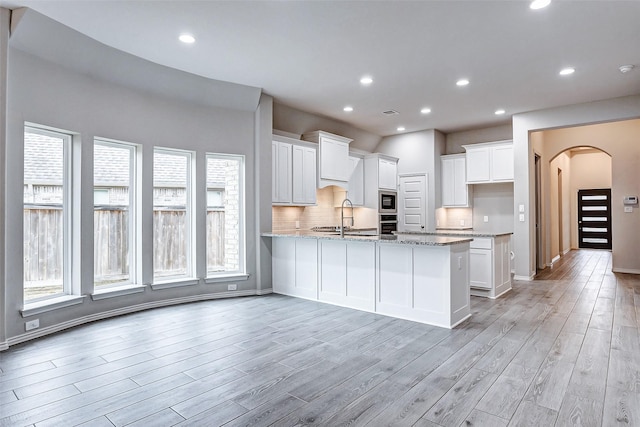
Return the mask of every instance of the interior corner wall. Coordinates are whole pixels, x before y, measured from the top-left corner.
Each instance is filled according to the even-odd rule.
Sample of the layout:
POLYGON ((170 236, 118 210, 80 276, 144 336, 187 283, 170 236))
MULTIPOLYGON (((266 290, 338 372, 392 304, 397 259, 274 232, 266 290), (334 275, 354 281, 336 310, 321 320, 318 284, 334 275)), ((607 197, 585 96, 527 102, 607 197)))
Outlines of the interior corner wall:
POLYGON ((372 153, 381 140, 380 136, 365 131, 343 122, 333 119, 300 110, 274 101, 273 106, 273 129, 283 131, 300 136, 305 133, 320 130, 353 139, 350 145, 350 149, 360 150, 368 153, 372 153))
POLYGON ((569 236, 570 230, 570 225, 568 219, 570 216, 570 180, 573 173, 571 169, 571 158, 565 153, 561 153, 551 161, 548 169, 549 173, 548 180, 549 186, 544 192, 548 195, 550 215, 548 219, 550 240, 550 255, 551 260, 564 254, 565 250, 569 248, 570 242, 569 236), (562 171, 562 187, 560 190, 558 171, 562 171), (562 225, 562 239, 560 236, 560 225, 562 225))
POLYGON ((398 174, 420 174, 424 173, 428 175, 428 206, 435 207, 427 212, 427 223, 431 229, 436 225, 435 210, 441 205, 440 186, 440 156, 445 150, 445 138, 442 133, 434 129, 426 130, 384 137, 374 151, 398 158, 398 174))
MULTIPOLYGON (((7 339, 11 342, 24 333, 24 320, 20 315, 23 303, 22 277, 23 147, 24 123, 30 122, 79 133, 82 146, 91 152, 94 136, 140 144, 143 152, 143 188, 152 188, 151 171, 154 147, 167 147, 194 151, 198 159, 210 152, 245 155, 246 267, 250 279, 237 282, 238 291, 256 292, 256 239, 260 221, 256 219, 256 171, 260 162, 270 164, 270 153, 257 159, 255 155, 255 112, 215 107, 207 107, 123 87, 48 62, 10 47, 8 69, 7 142, 6 195, 6 226, 5 247, 15 248, 4 257, 8 265, 21 266, 6 272, 6 310, 4 319, 7 329, 7 339)), ((86 298, 82 304, 39 314, 40 330, 95 317, 99 313, 124 311, 132 307, 158 306, 167 301, 206 299, 227 291, 226 283, 206 284, 201 281, 198 285, 154 291, 146 288, 145 292, 97 301, 86 298)), ((206 226, 205 185, 196 185, 198 191, 195 209, 196 228, 202 230, 206 226)), ((93 192, 92 164, 82 169, 83 195, 93 192)), ((93 199, 89 197, 82 200, 82 212, 92 211, 93 199)), ((201 168, 196 170, 196 182, 206 182, 206 172, 201 168)), ((205 252, 206 242, 201 238, 196 241, 198 254, 205 252)), ((146 238, 142 251, 152 253, 152 238, 146 238)), ((153 263, 143 262, 142 270, 152 277, 153 263)), ((92 271, 92 266, 84 259, 81 268, 92 271)), ((82 242, 91 245, 93 240, 90 236, 83 236, 82 242)), ((93 252, 91 246, 75 249, 84 252, 93 252)))
POLYGON ((511 140, 513 136, 513 130, 512 125, 510 122, 509 124, 465 131, 453 132, 446 135, 446 151, 442 154, 454 154, 465 153, 463 145, 486 142, 489 142, 505 140, 511 140))
POLYGON ((272 193, 271 189, 272 165, 272 153, 271 146, 273 130, 273 97, 263 94, 260 98, 260 102, 256 111, 256 134, 255 138, 257 165, 255 178, 256 198, 256 229, 257 261, 256 284, 260 294, 272 290, 272 239, 260 235, 264 232, 272 231, 272 193))
POLYGON ((6 164, 7 108, 7 82, 8 50, 10 19, 11 13, 8 9, 0 7, 0 170, 2 174, 0 178, 0 291, 0 351, 7 348, 6 337, 7 337, 6 324, 6 305, 5 296, 6 292, 5 259, 6 251, 7 247, 5 237, 5 205, 7 162, 6 164))
MULTIPOLYGON (((513 115, 514 157, 515 178, 514 183, 514 205, 516 209, 519 204, 525 204, 525 222, 516 221, 514 227, 513 246, 516 257, 514 261, 516 279, 531 279, 535 274, 535 255, 534 204, 534 163, 533 148, 529 139, 531 133, 537 131, 564 128, 599 123, 622 121, 640 118, 640 95, 566 106, 513 115)), ((613 187, 616 188, 616 175, 629 174, 629 180, 623 180, 619 188, 611 191, 614 201, 617 194, 633 191, 638 192, 637 187, 640 182, 637 165, 639 160, 636 155, 627 156, 627 147, 621 146, 623 152, 620 167, 613 163, 613 187)), ((626 253, 613 251, 614 267, 617 271, 640 272, 637 259, 630 259, 639 252, 640 247, 626 253)), ((635 227, 634 222, 637 212, 637 208, 632 216, 622 219, 618 233, 623 232, 625 224, 635 227)), ((626 142, 640 146, 631 133, 627 139, 633 139, 626 142)), ((607 140, 608 136, 599 134, 599 137, 607 140)), ((617 239, 614 235, 614 246, 617 239)), ((622 138, 617 141, 618 146, 622 138)), ((637 235, 640 230, 635 230, 637 235)))

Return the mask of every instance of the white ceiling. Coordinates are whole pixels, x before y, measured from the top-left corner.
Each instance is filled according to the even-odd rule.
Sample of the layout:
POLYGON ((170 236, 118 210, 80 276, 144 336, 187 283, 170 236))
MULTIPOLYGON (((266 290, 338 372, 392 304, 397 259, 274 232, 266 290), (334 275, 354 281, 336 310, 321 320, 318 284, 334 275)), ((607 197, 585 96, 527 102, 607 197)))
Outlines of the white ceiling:
POLYGON ((309 112, 341 120, 380 136, 395 134, 397 126, 403 125, 407 132, 433 128, 449 132, 509 123, 511 114, 640 93, 640 1, 555 1, 543 10, 531 10, 525 0, 493 1, 125 1, 0 0, 2 7, 28 7, 112 47, 167 66, 213 79, 262 88, 278 102, 309 112), (198 39, 194 45, 183 45, 176 37, 186 31, 198 39), (368 73, 375 81, 368 87, 360 86, 359 78, 368 73), (577 72, 570 76, 558 76, 560 68, 574 66, 577 72), (456 87, 456 80, 463 77, 472 81, 467 87, 456 87), (617 68, 634 63, 635 69, 623 75, 617 68), (381 112, 392 109, 401 114, 387 117, 381 112), (420 115, 421 107, 431 107, 432 114, 420 115), (508 114, 496 117, 494 110, 504 108, 508 114), (341 110, 346 104, 355 108, 350 114, 341 110))

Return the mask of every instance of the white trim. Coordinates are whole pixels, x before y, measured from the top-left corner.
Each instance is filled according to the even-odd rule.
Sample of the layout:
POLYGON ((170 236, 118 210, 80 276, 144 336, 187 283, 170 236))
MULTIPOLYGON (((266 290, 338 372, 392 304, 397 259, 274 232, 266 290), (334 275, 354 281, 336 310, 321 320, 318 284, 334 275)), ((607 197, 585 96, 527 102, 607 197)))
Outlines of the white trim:
POLYGON ((560 260, 561 257, 559 253, 558 255, 557 255, 552 259, 550 264, 548 265, 553 266, 553 264, 560 260))
POLYGON ((250 275, 245 273, 232 273, 230 274, 222 274, 214 276, 204 278, 204 282, 207 284, 217 283, 231 281, 247 281, 250 275))
POLYGON ((91 299, 94 301, 117 297, 131 294, 136 293, 140 293, 145 291, 146 287, 145 285, 124 285, 126 286, 113 287, 105 289, 98 290, 91 294, 91 299))
POLYGON ((256 290, 256 295, 262 295, 271 294, 273 293, 273 289, 271 288, 266 288, 264 289, 260 289, 256 290))
POLYGON ((160 290, 181 287, 191 286, 199 284, 199 278, 186 278, 184 279, 177 279, 164 281, 160 281, 150 284, 152 290, 160 290))
POLYGON ((99 313, 96 313, 51 326, 34 330, 11 338, 5 342, 0 344, 0 350, 5 349, 2 345, 10 346, 18 344, 87 323, 150 309, 193 302, 203 301, 216 299, 260 295, 266 293, 271 293, 271 289, 258 291, 252 290, 227 292, 189 296, 145 303, 137 305, 124 307, 99 313))
POLYGON ((3 351, 8 349, 9 347, 8 341, 3 341, 1 342, 0 343, 0 351, 3 351))
POLYGON ((515 280, 522 281, 531 281, 534 279, 535 275, 527 276, 514 275, 513 279, 515 280))
POLYGON ((78 295, 64 295, 66 296, 57 297, 31 303, 25 304, 24 308, 20 312, 21 316, 24 318, 43 313, 83 303, 86 296, 78 295))
POLYGON ((615 273, 619 273, 636 274, 640 274, 640 270, 636 269, 615 268, 614 268, 611 270, 615 273))

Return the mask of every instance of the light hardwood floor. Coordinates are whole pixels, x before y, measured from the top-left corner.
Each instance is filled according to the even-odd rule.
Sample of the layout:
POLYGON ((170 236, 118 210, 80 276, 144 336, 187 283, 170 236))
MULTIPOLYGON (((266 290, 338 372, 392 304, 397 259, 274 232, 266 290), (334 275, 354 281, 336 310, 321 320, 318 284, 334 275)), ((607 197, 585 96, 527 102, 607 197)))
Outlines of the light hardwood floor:
POLYGON ((176 425, 219 426, 367 425, 372 426, 556 426, 576 425, 589 426, 640 425, 640 276, 611 273, 611 252, 585 250, 571 252, 531 282, 515 282, 513 291, 495 301, 472 297, 472 318, 453 331, 314 302, 277 295, 211 301, 157 309, 97 322, 10 348, 0 354, 0 426, 169 426, 176 425))

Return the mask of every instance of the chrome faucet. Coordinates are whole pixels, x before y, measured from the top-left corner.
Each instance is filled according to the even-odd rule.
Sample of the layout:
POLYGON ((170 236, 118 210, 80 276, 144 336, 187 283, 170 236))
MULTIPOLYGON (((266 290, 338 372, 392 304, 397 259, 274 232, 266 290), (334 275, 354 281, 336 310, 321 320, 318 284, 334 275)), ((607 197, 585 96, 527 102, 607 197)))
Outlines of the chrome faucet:
POLYGON ((354 225, 353 206, 351 201, 347 198, 345 198, 342 203, 341 208, 341 215, 340 232, 341 237, 344 237, 344 218, 345 220, 344 213, 345 204, 347 201, 351 209, 351 216, 345 218, 350 219, 351 227, 355 226, 354 225))

